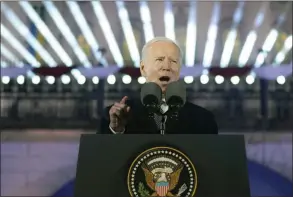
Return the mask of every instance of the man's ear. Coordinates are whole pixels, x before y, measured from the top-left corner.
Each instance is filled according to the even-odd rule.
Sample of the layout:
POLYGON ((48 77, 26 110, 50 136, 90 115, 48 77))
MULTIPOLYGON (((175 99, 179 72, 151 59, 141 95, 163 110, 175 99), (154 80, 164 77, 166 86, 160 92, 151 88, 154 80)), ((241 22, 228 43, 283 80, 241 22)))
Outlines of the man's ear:
POLYGON ((140 71, 142 76, 145 77, 146 76, 145 67, 145 66, 142 60, 141 59, 140 66, 140 71))

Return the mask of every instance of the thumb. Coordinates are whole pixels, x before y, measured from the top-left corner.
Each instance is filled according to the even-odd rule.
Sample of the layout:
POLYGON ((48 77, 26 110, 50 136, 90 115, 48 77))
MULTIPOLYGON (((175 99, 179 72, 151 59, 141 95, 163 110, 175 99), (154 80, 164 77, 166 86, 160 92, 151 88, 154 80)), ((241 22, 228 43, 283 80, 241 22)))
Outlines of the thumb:
POLYGON ((125 104, 125 103, 128 98, 129 97, 125 96, 121 99, 120 104, 125 104))

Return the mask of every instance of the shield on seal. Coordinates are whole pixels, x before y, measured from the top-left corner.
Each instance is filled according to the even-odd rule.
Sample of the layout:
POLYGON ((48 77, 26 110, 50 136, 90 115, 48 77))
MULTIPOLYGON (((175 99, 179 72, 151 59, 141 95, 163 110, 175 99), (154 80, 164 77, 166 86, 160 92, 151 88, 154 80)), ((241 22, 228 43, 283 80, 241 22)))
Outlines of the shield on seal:
POLYGON ((169 188, 169 183, 167 182, 157 182, 155 186, 155 189, 157 193, 160 197, 162 197, 166 196, 167 192, 168 194, 169 188))

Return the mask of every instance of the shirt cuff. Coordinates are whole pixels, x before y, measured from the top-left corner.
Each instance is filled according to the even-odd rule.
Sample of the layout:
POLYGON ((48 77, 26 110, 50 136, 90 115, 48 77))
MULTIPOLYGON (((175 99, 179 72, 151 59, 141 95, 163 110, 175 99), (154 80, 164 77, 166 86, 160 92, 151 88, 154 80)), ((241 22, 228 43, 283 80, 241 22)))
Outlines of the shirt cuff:
POLYGON ((125 127, 122 132, 115 132, 114 129, 113 129, 109 126, 110 131, 111 130, 113 134, 123 134, 125 131, 125 127))

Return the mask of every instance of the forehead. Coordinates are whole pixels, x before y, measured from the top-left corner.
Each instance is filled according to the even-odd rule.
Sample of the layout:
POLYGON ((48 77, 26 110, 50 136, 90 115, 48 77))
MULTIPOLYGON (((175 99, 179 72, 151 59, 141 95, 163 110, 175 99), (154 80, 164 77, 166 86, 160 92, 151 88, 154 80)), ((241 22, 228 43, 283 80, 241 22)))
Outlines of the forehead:
POLYGON ((152 43, 151 43, 147 49, 147 52, 150 57, 165 56, 171 56, 175 58, 179 58, 180 53, 178 47, 174 44, 170 42, 160 41, 152 43))

